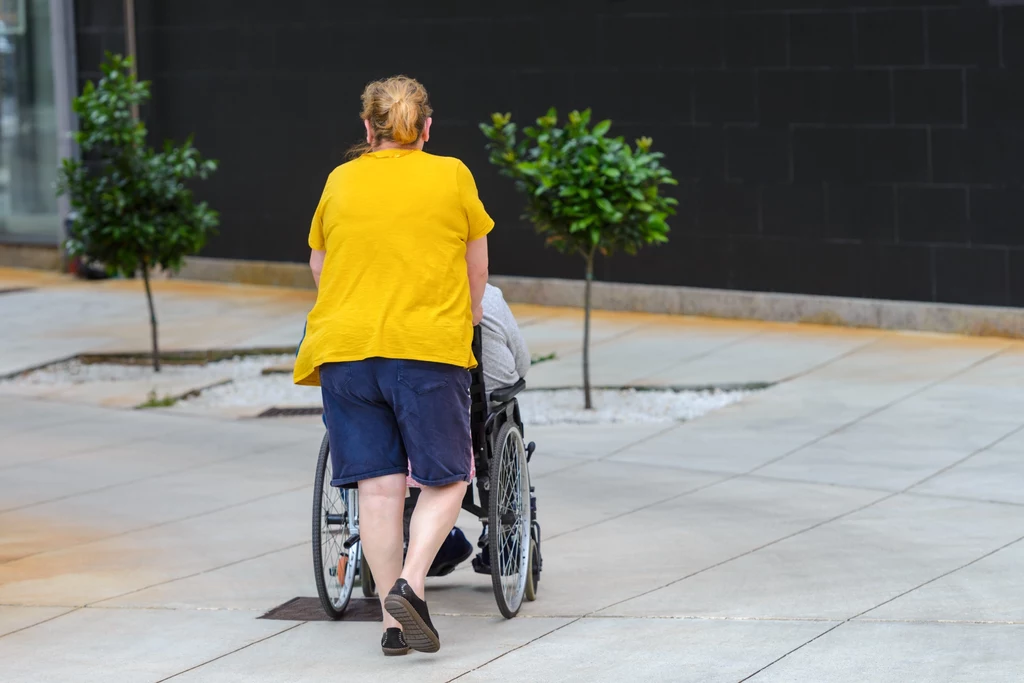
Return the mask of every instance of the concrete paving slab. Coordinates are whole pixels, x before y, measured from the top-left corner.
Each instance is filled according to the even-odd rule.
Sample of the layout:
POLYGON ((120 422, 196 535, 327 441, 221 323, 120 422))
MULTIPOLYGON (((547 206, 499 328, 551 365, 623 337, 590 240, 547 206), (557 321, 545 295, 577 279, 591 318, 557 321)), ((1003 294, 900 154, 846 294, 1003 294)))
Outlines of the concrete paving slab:
POLYGON ((841 439, 830 438, 801 450, 757 471, 758 475, 762 476, 848 486, 873 488, 890 491, 899 491, 918 482, 965 457, 970 451, 946 449, 899 449, 880 445, 876 447, 842 445, 841 439), (834 440, 841 443, 837 446, 831 445, 834 440))
POLYGON ((537 442, 537 451, 531 463, 532 472, 534 462, 539 462, 549 456, 572 458, 582 458, 590 460, 604 458, 619 450, 675 428, 679 423, 658 423, 654 424, 628 424, 562 425, 533 427, 525 424, 527 440, 537 442))
POLYGON ((930 621, 1015 622, 1024 625, 1024 572, 1019 571, 1024 564, 1024 542, 1018 542, 953 573, 869 612, 860 620, 930 621))
POLYGON ((652 466, 638 467, 629 463, 584 461, 567 469, 534 479, 538 498, 538 514, 546 539, 552 539, 562 534, 624 514, 643 506, 720 480, 721 476, 679 469, 652 466))
POLYGON ((906 334, 887 334, 876 341, 834 362, 823 365, 813 373, 815 378, 854 383, 869 381, 879 384, 909 382, 926 383, 948 377, 958 372, 966 371, 974 365, 1012 348, 1016 343, 1004 339, 955 337, 943 335, 904 333, 906 334))
POLYGON ((481 682, 519 680, 559 682, 569 680, 595 682, 613 682, 637 680, 679 683, 735 682, 754 672, 785 652, 811 639, 833 624, 816 622, 779 622, 588 618, 574 623, 469 673, 460 680, 481 682))
POLYGON ((83 407, 77 410, 60 411, 48 410, 48 406, 45 402, 30 400, 20 397, 0 395, 0 439, 6 439, 14 435, 32 430, 41 427, 52 427, 57 425, 86 420, 95 412, 87 407, 83 407))
MULTIPOLYGON (((109 447, 121 446, 136 441, 171 433, 176 425, 155 425, 142 419, 130 420, 115 427, 110 421, 76 420, 69 422, 61 422, 49 427, 36 427, 32 429, 16 431, 4 438, 3 447, 0 451, 0 468, 47 460, 109 447)), ((6 418, 0 418, 8 425, 6 418)))
POLYGON ((1024 625, 866 623, 852 622, 842 626, 795 652, 751 679, 755 683, 790 683, 794 681, 825 681, 841 683, 926 681, 930 683, 1008 683, 1019 681, 1024 661, 1019 645, 1024 639, 1024 625))
MULTIPOLYGON (((684 577, 861 506, 877 498, 879 493, 804 484, 742 480, 732 480, 547 540, 544 561, 544 600, 537 603, 538 614, 561 615, 582 615, 660 588, 684 577)), ((662 606, 659 602, 652 607, 652 615, 662 606)), ((646 495, 643 502, 657 503, 646 495)))
POLYGON ((60 616, 71 611, 68 607, 34 607, 6 605, 0 607, 0 637, 24 629, 60 616))
POLYGON ((4 662, 3 679, 11 683, 50 681, 152 683, 204 662, 278 633, 294 625, 290 622, 255 620, 250 614, 225 611, 196 611, 101 609, 82 609, 34 627, 0 638, 0 661, 4 662))
POLYGON ((174 679, 182 682, 223 683, 239 681, 239 672, 245 672, 245 680, 254 683, 298 683, 308 681, 326 681, 341 678, 347 683, 367 683, 381 681, 428 683, 448 681, 564 625, 567 619, 496 619, 439 617, 434 620, 442 639, 442 650, 433 656, 414 653, 404 657, 386 658, 380 652, 380 623, 341 622, 337 623, 312 622, 190 671, 174 679), (343 657, 339 652, 339 646, 344 649, 343 657))
MULTIPOLYGON (((158 585, 99 603, 105 607, 159 608, 178 609, 218 609, 248 611, 254 618, 295 597, 316 595, 313 573, 312 550, 308 539, 295 538, 295 545, 238 562, 221 568, 205 571, 183 578, 169 580, 158 585)), ((437 605, 432 604, 432 610, 441 613, 437 605)))
POLYGON ((95 541, 10 561, 0 564, 0 604, 79 605, 92 603, 144 589, 164 582, 215 569, 272 551, 289 547, 308 538, 310 498, 307 490, 269 496, 214 512, 146 528, 95 541))
MULTIPOLYGON (((35 290, 5 295, 5 320, 10 323, 0 334, 5 353, 0 356, 0 376, 88 351, 136 351, 149 349, 148 313, 140 282, 127 280, 114 280, 89 283, 68 279, 55 286, 45 286, 35 290), (6 348, 21 349, 18 353, 7 353, 6 348), (47 316, 37 315, 45 307, 47 316)), ((161 348, 166 351, 199 348, 239 348, 279 341, 290 347, 301 337, 303 319, 316 297, 313 291, 162 280, 153 282, 155 303, 161 326, 161 348)))
POLYGON ((913 492, 964 497, 973 499, 988 500, 1024 505, 1024 462, 1021 457, 1024 449, 1014 446, 1006 445, 976 455, 953 468, 913 488, 913 492))
MULTIPOLYGON (((542 356, 554 353, 559 357, 579 352, 583 342, 582 312, 567 309, 553 312, 551 316, 520 329, 533 356, 542 356)), ((595 348, 613 338, 627 333, 643 324, 640 320, 627 316, 604 313, 593 317, 591 331, 591 342, 595 348)), ((533 369, 539 371, 544 365, 538 365, 533 369)))
POLYGON ((647 382, 689 386, 699 385, 762 382, 778 382, 810 371, 867 345, 880 337, 885 333, 844 330, 841 334, 816 328, 813 336, 799 333, 796 328, 781 329, 777 326, 766 326, 761 333, 746 337, 733 344, 723 345, 715 352, 689 360, 684 360, 678 364, 646 378, 647 382))
POLYGON ((823 428, 804 427, 770 430, 746 427, 740 404, 735 404, 718 412, 728 412, 734 426, 730 428, 727 420, 715 420, 715 413, 621 450, 608 457, 611 461, 716 472, 741 473, 751 470, 803 446, 818 438, 823 428))
POLYGON ((658 591, 628 601, 606 611, 610 614, 633 616, 641 615, 767 618, 806 618, 847 619, 897 596, 1024 535, 1024 517, 1017 508, 948 500, 901 497, 887 500, 839 520, 820 526, 658 591))
MULTIPOLYGON (((597 386, 667 385, 663 376, 666 370, 682 363, 699 358, 735 343, 756 333, 749 330, 732 327, 699 327, 695 325, 663 325, 657 326, 648 325, 596 343, 591 350, 592 381, 597 386)), ((561 352, 557 359, 540 364, 531 369, 529 379, 531 387, 554 387, 579 386, 581 379, 581 352, 561 352)))
MULTIPOLYGON (((36 462, 29 462, 4 468, 3 475, 7 489, 0 503, 0 521, 6 511, 120 486, 140 484, 147 479, 202 468, 196 476, 202 478, 209 472, 217 475, 219 468, 207 469, 218 463, 234 460, 242 460, 230 469, 239 476, 243 476, 247 467, 273 466, 276 461, 291 461, 304 443, 296 434, 289 438, 273 437, 245 446, 195 442, 190 446, 187 439, 173 443, 154 439, 142 439, 118 445, 36 462), (272 450, 278 454, 262 458, 252 457, 272 450)), ((75 505, 81 506, 84 501, 74 501, 75 505)), ((289 472, 297 468, 289 466, 289 472)))
POLYGON ((929 452, 954 450, 960 452, 965 456, 990 446, 1014 431, 1021 424, 1017 421, 972 420, 969 415, 951 413, 943 414, 938 413, 930 417, 918 417, 902 414, 898 406, 837 431, 822 441, 823 445, 851 450, 862 450, 883 448, 898 450, 923 450, 929 452), (964 427, 969 422, 970 428, 964 427))

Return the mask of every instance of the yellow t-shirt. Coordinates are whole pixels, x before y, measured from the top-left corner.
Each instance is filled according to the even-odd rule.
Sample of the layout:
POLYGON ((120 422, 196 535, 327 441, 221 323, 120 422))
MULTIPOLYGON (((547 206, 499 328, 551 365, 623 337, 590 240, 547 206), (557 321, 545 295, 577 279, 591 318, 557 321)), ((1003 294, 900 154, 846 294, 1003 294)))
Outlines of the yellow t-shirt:
POLYGON ((326 251, 317 300, 307 319, 305 334, 295 361, 294 380, 297 384, 319 385, 319 365, 377 357, 438 362, 467 368, 476 366, 471 350, 472 334, 471 299, 465 258, 467 243, 489 234, 494 224, 481 203, 472 174, 460 160, 407 149, 391 149, 368 153, 335 169, 330 175, 312 221, 309 237, 310 249, 326 251))

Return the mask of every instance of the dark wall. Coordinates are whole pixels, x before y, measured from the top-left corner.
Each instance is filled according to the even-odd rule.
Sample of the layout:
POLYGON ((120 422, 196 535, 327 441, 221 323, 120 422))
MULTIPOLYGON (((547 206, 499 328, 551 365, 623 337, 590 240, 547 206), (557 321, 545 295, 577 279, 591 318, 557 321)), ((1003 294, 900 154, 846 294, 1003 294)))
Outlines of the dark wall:
MULTIPOLYGON (((327 174, 361 133, 358 96, 366 80, 401 72, 416 76, 430 89, 436 119, 429 151, 462 157, 475 173, 485 203, 499 224, 490 244, 494 273, 578 277, 582 264, 547 250, 519 216, 522 200, 488 165, 478 124, 493 110, 510 111, 524 123, 553 105, 563 109, 591 107, 629 139, 649 134, 681 181, 669 245, 601 264, 599 278, 618 281, 965 303, 1024 305, 1024 7, 992 6, 981 0, 624 0, 413 2, 138 0, 140 71, 153 82, 154 98, 145 115, 154 138, 181 138, 194 131, 199 149, 222 162, 221 171, 200 191, 222 214, 221 234, 206 251, 209 256, 304 261, 306 228, 327 174)), ((81 76, 89 79, 103 49, 123 50, 120 1, 80 0, 76 2, 81 76)))

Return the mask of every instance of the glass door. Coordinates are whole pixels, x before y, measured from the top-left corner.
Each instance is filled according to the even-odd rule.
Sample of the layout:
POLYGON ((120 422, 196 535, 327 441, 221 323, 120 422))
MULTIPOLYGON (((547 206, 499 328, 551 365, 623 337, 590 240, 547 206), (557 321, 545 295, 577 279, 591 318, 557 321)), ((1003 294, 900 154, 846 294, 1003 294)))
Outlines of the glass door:
POLYGON ((57 169, 57 120, 54 98, 50 11, 48 0, 0 0, 0 241, 54 244, 58 241, 58 215, 55 188, 57 169))

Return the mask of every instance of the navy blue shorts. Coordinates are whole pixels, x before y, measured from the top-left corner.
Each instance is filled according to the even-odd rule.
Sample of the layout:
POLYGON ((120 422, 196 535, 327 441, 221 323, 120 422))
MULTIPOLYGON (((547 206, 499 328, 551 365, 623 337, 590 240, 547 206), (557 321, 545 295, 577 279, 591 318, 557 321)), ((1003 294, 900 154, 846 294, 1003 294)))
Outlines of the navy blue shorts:
POLYGON ((413 480, 424 486, 440 486, 462 481, 471 482, 472 462, 472 442, 470 428, 470 375, 468 370, 451 365, 418 361, 372 358, 361 361, 323 364, 320 369, 325 421, 328 429, 333 471, 332 485, 353 488, 358 481, 393 474, 410 474, 413 480))

